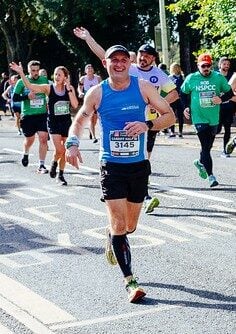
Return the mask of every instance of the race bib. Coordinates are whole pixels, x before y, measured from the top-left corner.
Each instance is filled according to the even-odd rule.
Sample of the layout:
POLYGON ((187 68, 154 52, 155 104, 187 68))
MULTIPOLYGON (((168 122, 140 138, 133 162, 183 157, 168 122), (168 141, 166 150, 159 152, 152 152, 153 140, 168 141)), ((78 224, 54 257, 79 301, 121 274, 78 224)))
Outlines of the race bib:
POLYGON ((135 137, 136 138, 127 136, 126 131, 122 130, 116 130, 110 132, 110 145, 111 155, 115 157, 126 157, 137 156, 139 153, 140 143, 139 136, 135 137))
POLYGON ((61 115, 65 115, 70 113, 69 105, 69 101, 57 101, 54 105, 54 115, 56 116, 61 115))
POLYGON ((209 91, 205 92, 200 92, 200 105, 203 109, 204 108, 215 106, 214 105, 212 101, 213 96, 215 96, 215 92, 213 91, 209 91))
POLYGON ((34 98, 36 99, 31 99, 30 102, 30 107, 33 108, 41 108, 44 104, 44 99, 40 98, 34 98))

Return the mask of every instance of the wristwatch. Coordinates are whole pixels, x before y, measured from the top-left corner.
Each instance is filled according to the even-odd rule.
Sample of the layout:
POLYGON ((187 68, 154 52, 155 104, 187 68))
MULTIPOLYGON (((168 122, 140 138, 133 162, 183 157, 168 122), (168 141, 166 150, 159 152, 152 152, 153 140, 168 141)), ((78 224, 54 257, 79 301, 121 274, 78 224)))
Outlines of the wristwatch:
POLYGON ((145 123, 148 127, 149 131, 150 130, 153 128, 154 124, 151 120, 147 120, 149 121, 145 121, 145 123))

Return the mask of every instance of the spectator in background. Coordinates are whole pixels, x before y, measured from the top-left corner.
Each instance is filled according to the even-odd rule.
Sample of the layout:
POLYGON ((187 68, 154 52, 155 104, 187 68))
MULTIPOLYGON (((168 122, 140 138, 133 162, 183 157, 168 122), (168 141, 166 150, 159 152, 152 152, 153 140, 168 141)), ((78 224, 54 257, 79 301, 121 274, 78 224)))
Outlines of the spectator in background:
POLYGON ((166 75, 169 75, 170 74, 167 69, 167 65, 163 63, 160 63, 158 66, 158 68, 162 70, 166 75))
POLYGON ((133 51, 129 51, 130 56, 130 60, 132 64, 133 63, 136 64, 137 62, 137 56, 135 52, 133 51))
MULTIPOLYGON (((170 66, 170 73, 169 78, 173 81, 176 86, 176 89, 178 93, 179 97, 179 99, 178 99, 172 103, 171 102, 171 106, 177 118, 178 118, 179 134, 178 133, 179 138, 183 138, 183 127, 184 121, 183 108, 184 110, 183 104, 181 98, 181 86, 183 83, 184 79, 180 65, 177 63, 172 63, 170 66)), ((174 125, 170 127, 170 133, 169 137, 175 137, 175 125, 174 125)))
MULTIPOLYGON (((2 95, 9 85, 9 75, 5 72, 4 71, 1 75, 0 89, 0 111, 3 111, 6 116, 7 107, 6 106, 6 101, 3 97, 2 95)), ((0 115, 0 119, 1 121, 1 117, 0 115)))
POLYGON ((48 74, 46 69, 43 68, 39 70, 39 75, 47 78, 48 79, 48 83, 51 84, 53 84, 53 81, 49 79, 48 78, 48 74))
MULTIPOLYGON (((233 122, 233 116, 236 110, 236 103, 231 100, 227 101, 226 101, 220 105, 220 116, 219 123, 217 131, 218 135, 222 130, 222 126, 224 128, 223 145, 223 150, 220 156, 226 158, 230 157, 230 154, 226 152, 226 146, 230 139, 231 135, 231 126, 233 122)), ((231 78, 233 73, 229 70, 231 65, 230 61, 231 60, 226 57, 221 57, 218 63, 219 72, 227 79, 228 83, 230 79, 231 78)))
POLYGON ((12 75, 9 82, 10 84, 7 88, 2 95, 3 97, 9 105, 12 113, 15 115, 15 126, 16 126, 18 130, 18 134, 21 135, 22 133, 20 125, 21 104, 21 102, 14 102, 13 99, 14 88, 19 78, 18 75, 12 75))
MULTIPOLYGON (((79 78, 79 82, 78 87, 77 89, 79 98, 83 98, 84 96, 90 88, 96 85, 102 81, 101 77, 95 73, 94 68, 91 64, 87 64, 85 67, 85 75, 84 75, 79 78)), ((90 133, 90 139, 93 139, 93 143, 97 143, 98 141, 96 137, 96 133, 95 128, 97 121, 97 113, 95 110, 90 119, 90 127, 89 125, 90 133)))

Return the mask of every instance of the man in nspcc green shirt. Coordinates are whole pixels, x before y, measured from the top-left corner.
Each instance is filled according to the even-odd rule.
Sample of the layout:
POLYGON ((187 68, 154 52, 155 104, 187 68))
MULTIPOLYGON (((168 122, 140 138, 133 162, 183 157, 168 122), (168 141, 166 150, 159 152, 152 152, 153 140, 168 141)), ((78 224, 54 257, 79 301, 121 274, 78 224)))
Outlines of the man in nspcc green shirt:
MULTIPOLYGON (((29 162, 29 151, 34 142, 36 133, 38 134, 39 142, 39 167, 36 172, 43 174, 48 173, 48 171, 45 166, 45 159, 47 151, 47 141, 48 137, 47 122, 47 109, 46 98, 45 94, 36 94, 25 87, 21 78, 17 83, 15 87, 13 97, 13 102, 21 101, 21 127, 23 131, 25 138, 23 146, 24 148, 24 154, 22 159, 22 163, 25 168, 29 162)), ((33 60, 28 63, 28 78, 31 83, 40 84, 47 84, 48 82, 47 78, 43 76, 39 76, 40 62, 36 60, 33 60)))
POLYGON ((209 180, 210 187, 218 186, 218 182, 213 174, 213 164, 211 154, 211 150, 216 134, 219 121, 219 116, 220 108, 219 104, 230 99, 233 95, 233 92, 225 77, 218 72, 212 70, 212 57, 208 54, 201 54, 197 61, 198 71, 187 76, 181 87, 185 108, 184 113, 186 118, 190 118, 191 113, 192 122, 195 126, 201 146, 200 159, 193 162, 198 171, 201 178, 209 180), (190 97, 190 104, 187 96, 188 94, 190 97))

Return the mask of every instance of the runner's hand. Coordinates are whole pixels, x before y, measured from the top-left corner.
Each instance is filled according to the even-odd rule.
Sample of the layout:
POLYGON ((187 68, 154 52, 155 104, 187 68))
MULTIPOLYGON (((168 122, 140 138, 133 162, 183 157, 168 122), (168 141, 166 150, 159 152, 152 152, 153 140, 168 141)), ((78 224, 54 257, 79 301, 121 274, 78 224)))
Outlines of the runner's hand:
POLYGON ((82 27, 77 27, 73 29, 73 32, 75 36, 81 39, 86 40, 89 35, 90 35, 89 31, 82 27))
POLYGON ((83 161, 79 150, 77 146, 71 146, 70 148, 66 149, 65 155, 66 159, 66 163, 67 162, 76 168, 79 169, 79 163, 83 163, 83 161))
POLYGON ((128 136, 135 137, 136 137, 141 134, 147 131, 148 129, 147 124, 146 126, 145 122, 133 121, 135 122, 126 122, 126 124, 124 128, 124 130, 126 130, 128 136))

